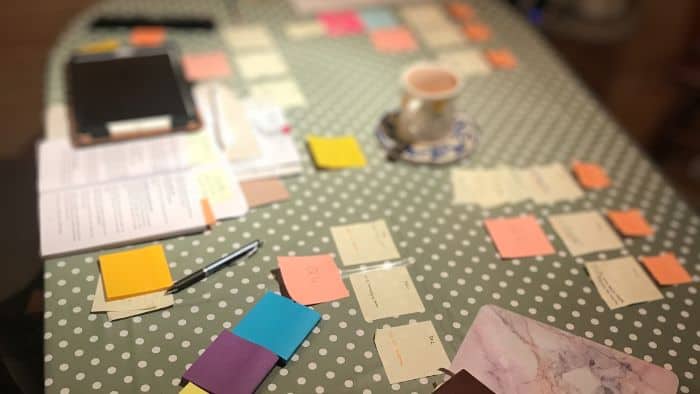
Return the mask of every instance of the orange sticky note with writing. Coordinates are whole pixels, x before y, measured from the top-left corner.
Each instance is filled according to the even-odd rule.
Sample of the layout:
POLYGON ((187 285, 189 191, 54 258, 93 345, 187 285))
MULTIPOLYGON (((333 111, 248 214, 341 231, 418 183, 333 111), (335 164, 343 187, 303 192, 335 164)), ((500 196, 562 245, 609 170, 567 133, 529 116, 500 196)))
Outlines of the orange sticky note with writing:
POLYGON ((491 29, 485 24, 476 22, 474 23, 469 23, 464 26, 463 29, 464 34, 471 40, 476 42, 480 42, 488 40, 491 36, 491 29))
POLYGON ((109 301, 158 291, 166 289, 173 283, 167 260, 163 249, 160 244, 148 246, 99 256, 99 264, 104 286, 105 298, 109 301))
POLYGON ((663 253, 657 256, 643 256, 641 259, 643 264, 646 268, 660 285, 670 285, 683 284, 692 282, 692 278, 689 274, 677 259, 673 253, 663 253))
POLYGON ((645 237, 653 234, 654 230, 644 217, 641 211, 637 209, 631 209, 624 211, 608 211, 607 216, 617 230, 624 236, 637 237, 645 237))
POLYGON ((533 256, 553 254, 555 252, 553 247, 542 230, 534 216, 528 216, 508 218, 490 219, 485 220, 484 223, 501 257, 505 259, 510 258, 532 257, 533 256))
POLYGON ((418 46, 412 34, 408 29, 401 27, 396 27, 392 28, 388 28, 375 30, 371 31, 371 40, 376 50, 380 52, 396 53, 397 52, 408 52, 415 51, 418 47, 418 46))
POLYGON ((492 49, 486 51, 486 57, 493 67, 500 69, 514 69, 517 65, 517 60, 511 51, 507 49, 492 49))
POLYGON ((611 182, 604 168, 596 164, 578 161, 575 161, 572 166, 572 169, 577 179, 581 186, 587 189, 602 189, 610 186, 611 182))
POLYGON ((470 20, 475 17, 475 13, 472 7, 465 3, 457 1, 453 1, 447 4, 447 9, 450 15, 454 18, 460 21, 465 22, 470 20))
POLYGON ((140 26, 132 28, 130 36, 130 43, 135 46, 142 46, 151 47, 160 46, 165 41, 166 31, 163 26, 140 26))
POLYGON ((229 77, 232 73, 231 68, 226 55, 223 51, 214 51, 212 52, 187 54, 183 55, 181 60, 185 76, 188 81, 195 81, 206 80, 229 77))
POLYGON ((340 272, 331 255, 299 256, 281 256, 277 258, 284 284, 291 298, 303 305, 311 305, 335 300, 348 297, 349 293, 341 277, 340 272))

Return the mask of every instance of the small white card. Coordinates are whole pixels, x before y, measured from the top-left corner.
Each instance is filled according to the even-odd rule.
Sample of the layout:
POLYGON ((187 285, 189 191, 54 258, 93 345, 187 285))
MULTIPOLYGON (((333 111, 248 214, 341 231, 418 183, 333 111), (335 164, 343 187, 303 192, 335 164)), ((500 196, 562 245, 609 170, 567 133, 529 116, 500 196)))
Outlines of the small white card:
POLYGON ((255 79, 263 77, 280 75, 288 73, 287 65, 277 52, 267 52, 265 53, 258 53, 242 55, 237 57, 236 60, 243 78, 248 79, 255 79))
POLYGON ((624 257, 605 261, 586 262, 586 267, 593 282, 601 297, 611 310, 637 303, 660 300, 664 297, 636 260, 632 257, 624 257))
POLYGON ((350 280, 364 318, 369 322, 379 319, 399 316, 412 313, 423 313, 425 309, 419 296, 409 273, 406 267, 400 267, 387 270, 376 270, 350 275, 350 280))
POLYGON ((619 249, 623 247, 623 243, 605 219, 597 211, 583 211, 575 213, 554 215, 548 217, 550 223, 569 251, 573 256, 577 256, 595 252, 600 252, 610 250, 619 249))
POLYGON ((399 258, 400 256, 386 224, 382 219, 377 221, 358 223, 347 225, 331 227, 331 232, 337 247, 342 262, 344 266, 383 261, 393 259, 399 258))

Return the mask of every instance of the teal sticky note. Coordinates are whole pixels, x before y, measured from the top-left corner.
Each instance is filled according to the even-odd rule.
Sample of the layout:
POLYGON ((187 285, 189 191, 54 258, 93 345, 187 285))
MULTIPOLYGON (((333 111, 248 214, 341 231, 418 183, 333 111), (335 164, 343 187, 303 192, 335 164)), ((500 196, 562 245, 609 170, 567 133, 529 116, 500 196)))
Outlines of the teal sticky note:
POLYGON ((398 22, 391 10, 384 8, 371 8, 360 11, 360 15, 362 20, 366 28, 370 30, 378 29, 397 26, 398 22))
POLYGON ((236 335, 267 349, 286 361, 293 355, 296 350, 320 319, 320 314, 314 310, 296 303, 290 299, 268 291, 242 319, 232 331, 236 335))

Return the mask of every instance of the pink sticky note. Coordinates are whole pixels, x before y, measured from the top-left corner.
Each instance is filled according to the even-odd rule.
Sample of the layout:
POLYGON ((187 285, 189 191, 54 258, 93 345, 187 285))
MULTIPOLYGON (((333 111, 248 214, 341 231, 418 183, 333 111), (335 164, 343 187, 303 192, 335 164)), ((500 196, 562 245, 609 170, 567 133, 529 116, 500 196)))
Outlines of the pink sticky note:
POLYGON ((278 256, 278 263, 285 286, 291 298, 303 305, 311 305, 335 300, 348 297, 349 293, 341 277, 340 272, 335 263, 332 256, 327 255, 303 256, 278 256))
POLYGON ((497 219, 489 219, 484 222, 487 229, 498 250, 501 258, 513 258, 528 257, 540 255, 549 255, 555 252, 553 247, 542 230, 534 216, 524 216, 520 217, 497 219))
POLYGON ((187 54, 182 57, 182 64, 186 79, 190 81, 195 81, 229 77, 231 73, 230 65, 224 52, 219 51, 193 54, 187 54))
POLYGON ((364 31, 364 25, 359 15, 354 11, 338 11, 334 12, 328 12, 319 14, 318 19, 324 25, 326 32, 329 36, 336 37, 348 35, 359 34, 364 31))
POLYGON ((409 52, 417 50, 417 44, 412 34, 408 29, 401 27, 380 29, 371 32, 371 40, 376 50, 382 52, 409 52))

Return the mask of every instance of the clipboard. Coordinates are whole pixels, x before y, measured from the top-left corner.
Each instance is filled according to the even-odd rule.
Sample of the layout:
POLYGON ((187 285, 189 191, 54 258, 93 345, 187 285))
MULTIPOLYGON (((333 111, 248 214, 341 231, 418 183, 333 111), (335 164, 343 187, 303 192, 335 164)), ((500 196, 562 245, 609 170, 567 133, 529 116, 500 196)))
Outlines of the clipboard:
POLYGON ((179 131, 193 131, 201 128, 201 122, 196 110, 189 85, 184 79, 176 48, 169 46, 150 48, 123 47, 111 52, 73 55, 66 66, 67 88, 72 141, 74 145, 86 145, 158 135, 179 131))

